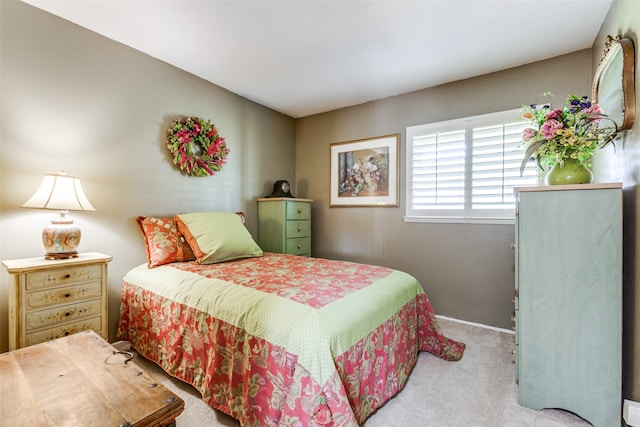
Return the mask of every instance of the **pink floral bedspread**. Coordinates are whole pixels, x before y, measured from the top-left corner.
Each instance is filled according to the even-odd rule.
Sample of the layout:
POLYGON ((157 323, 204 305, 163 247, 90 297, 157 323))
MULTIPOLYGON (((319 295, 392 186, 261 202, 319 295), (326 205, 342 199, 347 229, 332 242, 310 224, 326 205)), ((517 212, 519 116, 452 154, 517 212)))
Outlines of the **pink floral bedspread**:
POLYGON ((140 265, 128 273, 123 284, 118 337, 130 341, 140 354, 156 363, 168 373, 194 386, 209 405, 238 419, 243 426, 356 426, 402 389, 422 350, 454 362, 462 357, 464 344, 443 337, 426 294, 412 276, 388 268, 338 261, 266 253, 262 257, 211 265, 199 265, 194 262, 172 264, 152 269, 140 265))

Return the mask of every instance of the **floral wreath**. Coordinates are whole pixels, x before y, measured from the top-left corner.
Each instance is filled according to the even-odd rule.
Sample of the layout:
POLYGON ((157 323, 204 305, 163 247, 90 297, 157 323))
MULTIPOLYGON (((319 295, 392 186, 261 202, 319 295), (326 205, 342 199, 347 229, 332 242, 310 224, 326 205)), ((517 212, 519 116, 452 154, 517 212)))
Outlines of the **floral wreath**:
POLYGON ((168 140, 167 145, 173 156, 173 163, 179 166, 181 170, 192 176, 211 176, 220 171, 230 151, 226 145, 225 138, 220 137, 216 128, 210 121, 195 117, 189 117, 175 121, 168 129, 168 140))

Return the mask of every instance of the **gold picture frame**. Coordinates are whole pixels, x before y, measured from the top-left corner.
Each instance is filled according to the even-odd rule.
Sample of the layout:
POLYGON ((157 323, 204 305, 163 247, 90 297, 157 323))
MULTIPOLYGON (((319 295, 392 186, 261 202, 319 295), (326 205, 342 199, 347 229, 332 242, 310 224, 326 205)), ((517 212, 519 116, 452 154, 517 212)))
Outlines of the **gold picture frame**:
POLYGON ((635 119, 635 52, 633 40, 619 35, 615 37, 608 35, 605 44, 605 48, 599 65, 595 74, 592 89, 592 98, 594 102, 598 103, 605 113, 616 123, 618 131, 630 130, 633 126, 635 119))
POLYGON ((331 158, 330 207, 352 207, 356 206, 383 207, 399 207, 398 188, 398 158, 400 134, 393 134, 379 137, 336 143, 331 143, 331 158))

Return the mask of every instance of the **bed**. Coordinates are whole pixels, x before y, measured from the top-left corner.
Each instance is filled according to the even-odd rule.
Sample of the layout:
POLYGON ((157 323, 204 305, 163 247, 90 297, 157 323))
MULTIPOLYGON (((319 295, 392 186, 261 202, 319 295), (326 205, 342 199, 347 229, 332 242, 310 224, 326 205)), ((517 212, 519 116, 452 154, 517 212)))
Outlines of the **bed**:
POLYGON ((171 218, 139 217, 138 222, 146 244, 148 262, 130 270, 124 277, 118 334, 119 339, 128 340, 141 355, 156 363, 169 374, 194 386, 209 405, 239 420, 242 426, 317 426, 353 426, 361 424, 377 409, 402 389, 421 350, 455 362, 462 357, 465 344, 443 337, 427 297, 418 281, 409 274, 388 268, 349 262, 262 252, 244 228, 239 215, 221 213, 181 214, 171 218))

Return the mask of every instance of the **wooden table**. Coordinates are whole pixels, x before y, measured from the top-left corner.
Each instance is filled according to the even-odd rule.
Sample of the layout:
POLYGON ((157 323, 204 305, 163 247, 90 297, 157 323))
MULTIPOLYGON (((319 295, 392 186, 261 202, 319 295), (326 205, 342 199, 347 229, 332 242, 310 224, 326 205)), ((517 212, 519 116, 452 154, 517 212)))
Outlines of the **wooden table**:
POLYGON ((114 347, 93 331, 87 331, 51 341, 0 354, 0 412, 3 426, 64 426, 68 427, 97 425, 109 427, 140 427, 145 426, 162 427, 175 425, 175 419, 184 410, 184 401, 163 386, 157 383, 133 361, 127 361, 128 355, 118 353, 114 347))

